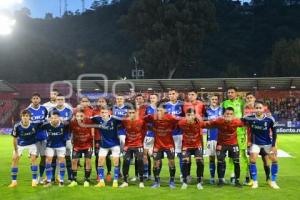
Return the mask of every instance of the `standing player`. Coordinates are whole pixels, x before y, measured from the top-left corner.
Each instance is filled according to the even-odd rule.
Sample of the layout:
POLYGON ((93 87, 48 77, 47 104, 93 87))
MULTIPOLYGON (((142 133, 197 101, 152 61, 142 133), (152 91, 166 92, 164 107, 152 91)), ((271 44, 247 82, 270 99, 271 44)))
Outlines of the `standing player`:
MULTIPOLYGON (((177 91, 173 89, 170 89, 168 93, 169 98, 169 102, 165 103, 166 113, 173 115, 175 117, 182 117, 184 116, 183 107, 183 103, 177 99, 179 95, 177 91)), ((182 179, 182 156, 181 152, 182 148, 182 130, 177 127, 174 127, 173 133, 173 137, 175 146, 175 152, 177 155, 179 159, 180 173, 181 181, 182 179)))
POLYGON ((203 149, 203 137, 202 132, 201 125, 199 121, 196 116, 196 112, 194 109, 190 108, 186 111, 186 115, 185 119, 180 120, 178 124, 179 126, 183 131, 182 158, 183 156, 183 183, 181 189, 186 189, 188 185, 187 184, 187 177, 190 169, 189 164, 191 160, 191 156, 194 155, 197 167, 197 188, 200 190, 204 189, 203 188, 202 183, 201 185, 204 170, 203 149))
MULTIPOLYGON (((196 117, 199 119, 203 118, 205 114, 205 106, 203 102, 197 99, 198 96, 196 91, 194 90, 190 90, 188 93, 188 100, 185 102, 183 107, 184 113, 188 113, 187 112, 188 109, 192 109, 195 110, 196 117)), ((190 181, 191 183, 192 179, 190 175, 191 162, 191 160, 188 164, 188 175, 187 177, 189 183, 190 181)))
MULTIPOLYGON (((152 171, 151 164, 151 160, 150 156, 152 155, 153 151, 154 139, 154 135, 153 131, 148 128, 146 132, 146 135, 144 141, 144 176, 146 179, 150 179, 151 175, 151 169, 152 171)), ((148 115, 152 115, 156 114, 157 110, 158 99, 158 95, 156 94, 151 94, 150 97, 150 104, 147 106, 145 114, 148 115)), ((148 127, 150 127, 153 125, 150 123, 149 122, 148 127)))
POLYGON ((110 116, 109 111, 107 107, 105 107, 101 109, 101 116, 95 116, 91 118, 93 122, 94 122, 101 133, 101 140, 99 154, 98 169, 99 179, 99 183, 95 186, 98 187, 105 187, 104 176, 104 166, 106 157, 110 151, 112 152, 112 156, 114 164, 114 176, 113 187, 118 187, 118 181, 120 169, 119 170, 120 148, 120 141, 118 135, 118 130, 121 124, 121 121, 117 119, 110 116))
MULTIPOLYGON (((116 103, 113 107, 113 109, 112 111, 114 116, 116 116, 120 118, 122 118, 126 117, 128 108, 125 104, 125 100, 123 96, 119 95, 116 98, 116 103)), ((122 128, 118 130, 118 132, 120 140, 121 148, 124 146, 125 140, 125 130, 122 128)))
POLYGON ((131 158, 134 156, 136 159, 137 168, 136 171, 138 172, 139 182, 140 180, 139 186, 140 188, 144 188, 143 177, 143 144, 145 129, 145 124, 143 120, 144 119, 139 118, 138 113, 132 108, 131 107, 128 111, 128 118, 122 120, 122 124, 125 129, 126 135, 124 150, 123 171, 123 175, 124 181, 122 185, 120 186, 121 188, 128 187, 128 175, 130 164, 131 158))
POLYGON ((271 170, 272 176, 272 180, 270 186, 275 189, 280 189, 276 182, 277 175, 278 171, 278 166, 276 153, 277 151, 276 146, 276 141, 277 135, 274 126, 275 121, 273 117, 267 116, 264 112, 264 107, 262 103, 256 101, 255 106, 255 114, 253 115, 246 116, 244 119, 250 127, 251 131, 251 136, 250 159, 250 171, 252 175, 253 181, 252 189, 256 189, 258 187, 257 174, 256 161, 259 154, 262 148, 267 153, 269 158, 272 162, 271 170), (270 133, 270 128, 272 131, 272 136, 270 133))
MULTIPOLYGON (((244 184, 248 185, 250 181, 249 172, 249 161, 247 157, 247 140, 246 127, 239 127, 237 130, 238 143, 240 151, 241 163, 246 173, 246 178, 244 184)), ((244 116, 243 114, 245 103, 243 99, 237 96, 237 89, 233 87, 229 87, 227 90, 227 94, 228 100, 225 100, 222 104, 223 108, 225 109, 231 106, 234 110, 234 114, 236 118, 241 118, 244 116)), ((232 172, 233 165, 234 167, 233 161, 231 158, 229 161, 229 166, 232 172)), ((234 184, 234 177, 235 177, 234 173, 231 173, 231 183, 234 184)))
MULTIPOLYGON (((251 115, 255 114, 255 105, 256 99, 253 93, 247 93, 246 96, 246 104, 244 110, 244 116, 251 115)), ((270 167, 268 161, 268 155, 263 148, 262 148, 259 153, 259 154, 261 157, 264 165, 264 169, 266 177, 266 181, 269 182, 270 178, 270 167)), ((249 126, 247 130, 248 138, 248 152, 249 154, 251 139, 251 130, 249 126)), ((269 111, 267 107, 265 105, 264 109, 264 113, 269 113, 269 111)), ((252 183, 248 184, 251 185, 252 185, 252 183)), ((251 173, 250 174, 251 176, 251 173)))
POLYGON ((169 163, 169 169, 170 177, 169 186, 171 189, 175 188, 175 173, 176 171, 174 159, 175 157, 175 147, 172 133, 175 129, 177 124, 177 120, 171 115, 166 113, 165 104, 157 109, 157 114, 153 115, 149 115, 145 116, 145 122, 152 123, 152 127, 154 134, 154 146, 153 150, 154 166, 154 171, 155 181, 151 188, 156 188, 160 187, 160 176, 162 158, 164 153, 166 152, 169 163))
MULTIPOLYGON (((55 108, 54 107, 53 112, 54 110, 58 112, 61 120, 65 123, 69 124, 73 116, 73 114, 72 109, 69 108, 65 106, 65 98, 62 94, 58 94, 56 98, 56 102, 57 104, 55 108)), ((66 165, 68 176, 68 180, 71 181, 72 179, 72 171, 71 156, 72 148, 71 137, 71 133, 69 132, 65 135, 66 137, 66 153, 65 157, 66 161, 66 165)))
MULTIPOLYGON (((43 123, 46 119, 48 114, 47 108, 41 105, 40 106, 41 99, 40 94, 36 93, 34 93, 31 98, 31 103, 27 109, 31 114, 31 122, 35 124, 39 124, 43 123)), ((43 183, 43 176, 45 168, 45 151, 46 147, 47 133, 39 128, 36 129, 37 133, 36 137, 37 141, 36 145, 37 149, 37 156, 40 156, 39 171, 39 183, 43 183)))
POLYGON ((75 117, 75 119, 71 121, 70 126, 71 131, 72 135, 73 150, 72 153, 72 181, 69 187, 73 187, 78 185, 77 180, 77 175, 78 161, 82 156, 82 154, 84 154, 85 162, 85 176, 84 187, 89 187, 90 178, 91 170, 91 160, 93 149, 92 151, 93 143, 93 132, 91 127, 85 126, 89 123, 87 120, 83 111, 81 110, 77 110, 75 117))
POLYGON ((56 107, 56 100, 57 96, 59 93, 60 92, 56 89, 52 89, 54 90, 50 91, 50 97, 49 102, 44 103, 43 106, 46 107, 47 110, 50 111, 55 107, 56 107))
POLYGON ((49 119, 50 121, 42 125, 42 129, 46 131, 48 136, 47 141, 47 147, 45 152, 46 156, 46 172, 47 180, 45 185, 43 186, 47 187, 51 186, 52 177, 54 174, 52 170, 52 160, 55 154, 57 156, 59 164, 60 169, 59 186, 64 186, 65 165, 66 145, 66 137, 69 133, 68 126, 63 124, 60 118, 60 113, 55 110, 50 112, 50 117, 49 119))
POLYGON ((14 137, 13 142, 14 149, 12 161, 11 172, 12 182, 8 187, 13 188, 17 186, 17 182, 18 166, 19 160, 24 150, 28 149, 30 156, 31 161, 32 181, 32 187, 36 187, 37 185, 37 173, 38 168, 36 164, 37 147, 36 146, 36 125, 30 122, 31 113, 27 110, 22 110, 20 114, 21 120, 19 123, 15 124, 13 129, 12 136, 14 137))
POLYGON ((204 126, 207 128, 218 128, 218 135, 216 151, 217 156, 218 164, 217 168, 219 181, 218 185, 223 187, 224 183, 224 177, 226 169, 226 164, 225 160, 227 152, 229 157, 233 160, 234 165, 235 181, 235 186, 240 187, 242 186, 239 181, 240 173, 239 149, 237 138, 237 127, 243 127, 244 123, 239 119, 234 118, 234 109, 231 107, 227 107, 224 112, 224 117, 220 117, 210 121, 204 122, 204 126))
MULTIPOLYGON (((214 184, 215 182, 215 172, 216 166, 215 162, 216 158, 216 150, 218 134, 218 130, 217 128, 213 128, 211 129, 207 129, 207 154, 209 157, 210 180, 210 184, 214 184)), ((210 103, 206 110, 206 116, 208 120, 212 120, 222 116, 223 109, 219 105, 219 96, 217 95, 212 95, 210 98, 210 103)))

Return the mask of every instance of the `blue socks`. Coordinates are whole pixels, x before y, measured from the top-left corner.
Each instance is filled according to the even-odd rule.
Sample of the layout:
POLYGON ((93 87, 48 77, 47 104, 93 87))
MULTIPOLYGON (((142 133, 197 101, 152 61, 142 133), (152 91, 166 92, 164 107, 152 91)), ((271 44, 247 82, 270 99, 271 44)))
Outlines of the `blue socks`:
POLYGON ((98 170, 98 175, 100 180, 104 180, 104 170, 103 166, 99 166, 97 170, 98 170))
POLYGON ((215 176, 215 170, 216 166, 215 162, 210 161, 209 165, 211 178, 214 178, 215 176))
POLYGON ((120 172, 119 166, 115 166, 114 169, 114 180, 118 180, 119 176, 119 172, 120 172))
POLYGON ((13 181, 16 181, 17 180, 18 168, 16 167, 12 167, 11 170, 11 177, 13 181))
POLYGON ((64 182, 65 170, 65 163, 59 163, 60 167, 60 182, 64 182))
POLYGON ((53 173, 52 170, 52 163, 46 163, 46 172, 47 182, 51 182, 53 173))
POLYGON ((36 165, 32 165, 31 168, 32 174, 32 178, 33 180, 37 180, 38 168, 38 166, 36 165))
POLYGON ((257 170, 256 163, 250 163, 250 171, 253 181, 257 181, 257 170))
POLYGON ((276 181, 277 177, 278 169, 278 163, 276 162, 272 162, 271 169, 271 171, 272 181, 276 181))

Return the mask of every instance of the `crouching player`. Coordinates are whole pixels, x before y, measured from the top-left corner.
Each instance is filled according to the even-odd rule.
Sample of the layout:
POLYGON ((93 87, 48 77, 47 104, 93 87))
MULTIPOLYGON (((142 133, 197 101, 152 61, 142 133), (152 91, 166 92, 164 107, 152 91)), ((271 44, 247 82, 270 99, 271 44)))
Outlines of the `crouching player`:
POLYGON ((75 119, 71 121, 70 126, 70 131, 71 129, 73 147, 72 156, 72 181, 69 187, 73 187, 78 185, 77 181, 77 177, 78 161, 82 156, 83 153, 85 160, 85 176, 84 187, 89 187, 91 171, 91 159, 93 151, 92 149, 93 147, 93 135, 92 128, 90 128, 88 124, 89 122, 85 117, 85 116, 82 110, 78 110, 75 115, 75 119))
POLYGON ((124 183, 120 186, 121 188, 128 187, 128 175, 130 164, 131 158, 134 156, 136 159, 137 165, 137 169, 140 181, 139 186, 140 188, 144 188, 143 177, 143 168, 144 170, 143 161, 143 144, 145 128, 145 124, 143 120, 139 118, 135 110, 131 108, 128 111, 128 118, 123 120, 122 121, 123 127, 125 128, 126 136, 124 148, 124 151, 123 172, 124 183))
POLYGON ((186 111, 186 115, 185 119, 180 120, 178 124, 179 126, 183 131, 182 151, 183 165, 183 183, 181 189, 186 189, 188 185, 187 184, 187 178, 189 171, 189 164, 191 161, 191 155, 194 155, 196 161, 197 169, 197 183, 198 181, 197 187, 199 190, 203 189, 202 184, 201 185, 204 170, 203 149, 203 137, 202 133, 201 124, 196 118, 196 114, 194 109, 190 108, 186 111))
POLYGON ((240 175, 240 167, 239 152, 239 148, 237 138, 237 127, 243 127, 244 123, 240 119, 234 118, 234 109, 231 107, 227 107, 224 111, 224 117, 220 117, 210 121, 204 122, 206 128, 218 128, 218 134, 216 151, 218 163, 217 168, 218 175, 219 181, 218 185, 223 187, 225 180, 224 182, 224 177, 226 169, 226 164, 225 160, 227 152, 229 157, 233 160, 234 166, 234 171, 236 179, 235 180, 235 186, 242 187, 239 181, 240 175))
POLYGON ((271 169, 271 174, 272 180, 270 186, 274 189, 280 189, 276 182, 278 170, 277 156, 276 154, 277 150, 275 144, 276 146, 276 137, 277 139, 276 131, 274 127, 275 122, 273 116, 267 116, 264 111, 264 105, 258 101, 255 105, 255 114, 244 117, 245 122, 249 125, 251 133, 250 159, 250 171, 252 176, 253 182, 252 188, 254 189, 258 188, 257 173, 256 161, 259 154, 262 148, 267 154, 269 158, 272 162, 271 169), (270 134, 270 130, 272 131, 272 135, 270 134))
POLYGON ((37 147, 36 146, 36 126, 32 123, 30 121, 31 113, 27 110, 22 110, 20 114, 21 120, 20 122, 14 125, 13 132, 12 131, 14 149, 12 161, 11 173, 12 181, 9 187, 12 188, 16 187, 17 185, 18 163, 21 155, 22 155, 23 151, 27 149, 29 152, 31 160, 32 182, 32 187, 36 187, 37 185, 37 174, 38 168, 36 164, 37 147))
POLYGON ((95 123, 95 127, 98 128, 101 133, 101 140, 99 154, 98 167, 97 171, 98 169, 99 183, 94 187, 105 187, 104 176, 104 166, 106 158, 110 150, 112 152, 112 156, 114 165, 114 175, 113 186, 114 188, 118 187, 119 169, 120 147, 120 143, 118 135, 118 128, 119 130, 121 124, 121 120, 115 118, 111 116, 110 117, 109 111, 107 107, 103 107, 101 110, 101 117, 99 116, 95 116, 91 118, 94 123, 95 123))
POLYGON ((64 186, 65 166, 66 144, 66 136, 69 132, 68 128, 69 126, 62 123, 61 121, 59 112, 54 110, 54 111, 50 112, 50 116, 49 120, 51 121, 45 123, 42 125, 42 129, 46 130, 48 136, 45 154, 46 154, 46 174, 47 178, 46 183, 43 187, 47 187, 51 186, 51 182, 53 174, 52 167, 53 166, 51 166, 54 155, 56 155, 58 159, 60 170, 59 186, 61 187, 64 186))
POLYGON ((160 187, 160 180, 161 164, 164 152, 165 154, 166 152, 169 163, 169 169, 170 177, 169 186, 171 189, 175 188, 175 184, 174 179, 176 171, 174 159, 175 157, 175 147, 172 133, 175 128, 177 124, 177 120, 170 114, 166 114, 166 109, 161 105, 157 110, 157 114, 153 115, 149 115, 145 116, 145 122, 152 123, 152 127, 154 134, 154 147, 153 151, 154 165, 154 171, 155 181, 151 188, 156 188, 160 187))

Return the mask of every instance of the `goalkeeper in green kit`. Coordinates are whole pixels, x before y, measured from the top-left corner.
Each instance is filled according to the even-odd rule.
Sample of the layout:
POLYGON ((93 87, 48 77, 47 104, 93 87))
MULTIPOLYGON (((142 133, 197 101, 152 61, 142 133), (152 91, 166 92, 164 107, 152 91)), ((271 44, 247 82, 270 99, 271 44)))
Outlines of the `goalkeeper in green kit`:
MULTIPOLYGON (((249 163, 249 161, 247 157, 247 131, 246 127, 239 127, 241 128, 237 128, 237 137, 240 153, 241 169, 245 171, 246 173, 246 178, 244 184, 246 185, 250 185, 249 168, 248 169, 249 163)), ((233 87, 229 87, 227 90, 227 97, 228 99, 223 102, 222 105, 224 109, 231 107, 234 109, 234 113, 236 118, 242 118, 245 104, 245 102, 242 98, 237 96, 237 89, 233 87)), ((233 171, 233 161, 231 158, 229 161, 229 168, 232 173, 231 174, 230 182, 235 184, 235 179, 233 171)))

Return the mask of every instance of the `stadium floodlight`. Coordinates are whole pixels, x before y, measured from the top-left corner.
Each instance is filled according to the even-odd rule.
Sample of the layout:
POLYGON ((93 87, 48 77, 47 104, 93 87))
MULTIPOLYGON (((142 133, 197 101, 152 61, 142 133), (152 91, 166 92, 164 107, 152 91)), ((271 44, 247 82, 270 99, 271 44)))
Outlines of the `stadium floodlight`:
POLYGON ((6 36, 4 35, 9 35, 11 34, 13 30, 13 26, 15 25, 16 21, 16 20, 6 15, 0 14, 0 35, 6 36))
POLYGON ((96 88, 93 90, 98 91, 99 91, 99 88, 96 88))

